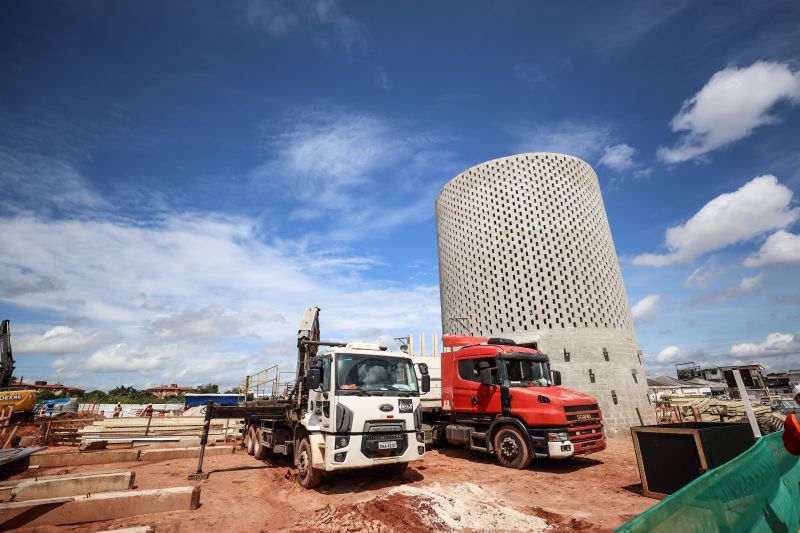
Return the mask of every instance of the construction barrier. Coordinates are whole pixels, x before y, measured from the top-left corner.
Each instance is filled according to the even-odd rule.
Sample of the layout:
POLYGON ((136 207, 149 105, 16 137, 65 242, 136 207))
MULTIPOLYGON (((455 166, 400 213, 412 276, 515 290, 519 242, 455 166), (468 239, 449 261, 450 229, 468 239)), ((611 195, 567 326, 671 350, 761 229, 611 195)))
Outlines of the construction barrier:
POLYGON ((617 533, 640 532, 721 532, 780 531, 797 532, 800 525, 800 457, 789 454, 782 443, 782 431, 761 438, 756 444, 734 459, 696 479, 680 490, 617 529, 617 533))

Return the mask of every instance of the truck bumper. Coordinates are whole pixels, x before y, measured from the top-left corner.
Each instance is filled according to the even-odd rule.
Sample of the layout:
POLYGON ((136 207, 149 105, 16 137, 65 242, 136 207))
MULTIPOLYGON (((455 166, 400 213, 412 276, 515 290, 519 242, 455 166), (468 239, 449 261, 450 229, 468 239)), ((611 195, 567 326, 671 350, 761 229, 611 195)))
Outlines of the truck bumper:
POLYGON ((387 464, 400 463, 423 460, 425 452, 424 433, 420 432, 407 433, 407 443, 406 448, 401 455, 382 457, 368 457, 362 452, 363 435, 350 435, 348 445, 335 449, 335 441, 337 436, 329 435, 325 437, 325 471, 334 471, 363 468, 387 464))
POLYGON ((590 440, 581 440, 573 443, 575 455, 585 455, 604 450, 606 447, 606 438, 601 432, 600 435, 590 440))
POLYGON ((548 456, 551 458, 558 459, 565 458, 573 456, 573 445, 569 441, 563 442, 548 442, 548 456))

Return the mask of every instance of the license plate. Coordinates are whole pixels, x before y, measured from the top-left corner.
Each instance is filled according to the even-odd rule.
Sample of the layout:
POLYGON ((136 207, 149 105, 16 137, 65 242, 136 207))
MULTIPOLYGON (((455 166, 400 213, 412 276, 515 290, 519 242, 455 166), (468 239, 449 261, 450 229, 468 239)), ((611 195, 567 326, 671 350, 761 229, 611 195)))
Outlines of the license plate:
POLYGON ((389 441, 387 442, 378 442, 378 449, 396 449, 397 447, 397 442, 393 441, 389 441))

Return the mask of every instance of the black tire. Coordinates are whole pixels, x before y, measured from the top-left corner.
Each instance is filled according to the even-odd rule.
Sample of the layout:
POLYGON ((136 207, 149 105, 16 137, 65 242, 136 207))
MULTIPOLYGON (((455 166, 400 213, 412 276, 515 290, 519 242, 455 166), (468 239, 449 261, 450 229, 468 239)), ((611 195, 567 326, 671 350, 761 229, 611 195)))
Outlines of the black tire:
POLYGON ((264 447, 263 441, 260 430, 254 427, 254 431, 253 435, 254 441, 254 452, 253 454, 255 458, 259 460, 263 460, 267 458, 269 450, 265 445, 264 447))
POLYGON ((314 488, 321 482, 322 476, 322 471, 313 467, 312 460, 312 449, 308 438, 303 438, 298 449, 298 460, 297 464, 298 472, 298 480, 301 486, 307 489, 314 488))
POLYGON ((496 433, 494 437, 494 444, 495 454, 499 463, 503 466, 516 469, 524 469, 531 463, 532 457, 527 441, 525 437, 520 430, 513 426, 509 425, 500 428, 496 433))
POLYGON ((248 426, 246 441, 246 447, 248 455, 254 455, 255 449, 255 435, 254 426, 248 426))
POLYGON ((385 466, 386 470, 390 475, 395 476, 403 476, 408 469, 410 463, 406 462, 401 463, 395 463, 385 466))

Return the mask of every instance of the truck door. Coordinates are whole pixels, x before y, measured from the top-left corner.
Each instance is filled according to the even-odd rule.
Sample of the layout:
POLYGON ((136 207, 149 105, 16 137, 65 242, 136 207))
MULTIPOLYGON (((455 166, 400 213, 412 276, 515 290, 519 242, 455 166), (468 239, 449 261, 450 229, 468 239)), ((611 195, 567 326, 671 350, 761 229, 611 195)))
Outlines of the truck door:
POLYGON ((496 415, 501 413, 499 382, 496 358, 484 356, 474 358, 457 360, 458 367, 453 386, 454 398, 454 410, 457 421, 465 423, 489 423, 496 415), (479 364, 487 362, 492 370, 492 385, 480 385, 479 364))
POLYGON ((331 418, 331 407, 333 398, 333 394, 331 388, 331 366, 332 360, 330 356, 323 356, 318 358, 318 363, 321 370, 320 388, 309 392, 309 398, 313 405, 313 411, 315 415, 320 421, 320 425, 324 431, 332 431, 331 418))

